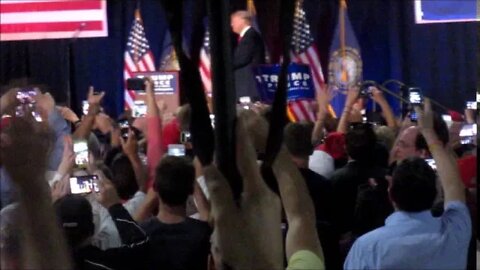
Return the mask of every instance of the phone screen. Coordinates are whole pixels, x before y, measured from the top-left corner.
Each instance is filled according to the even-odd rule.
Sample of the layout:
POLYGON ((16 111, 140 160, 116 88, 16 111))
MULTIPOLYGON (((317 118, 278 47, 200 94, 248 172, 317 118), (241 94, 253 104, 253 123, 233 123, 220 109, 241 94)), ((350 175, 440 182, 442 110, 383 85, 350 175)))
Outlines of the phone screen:
POLYGON ((75 165, 80 168, 85 168, 89 161, 88 152, 88 145, 86 140, 82 140, 80 141, 75 141, 74 144, 75 161, 75 165))
POLYGON ((70 179, 70 185, 71 193, 74 194, 87 194, 93 192, 99 192, 98 183, 98 176, 96 175, 86 175, 88 176, 84 176, 72 177, 70 179))
POLYGON ((247 96, 242 96, 244 97, 240 97, 239 100, 240 103, 243 104, 251 103, 251 98, 247 96))
POLYGON ((410 104, 415 105, 421 105, 423 102, 422 96, 419 88, 410 88, 409 91, 409 100, 410 104))
POLYGON ((432 169, 435 170, 437 169, 435 160, 433 159, 425 159, 425 160, 432 169))
POLYGON ((19 91, 18 90, 16 97, 19 102, 23 104, 31 104, 35 103, 35 101, 34 97, 36 96, 37 92, 33 89, 23 89, 19 91))
POLYGON ((185 146, 182 144, 169 144, 168 147, 168 155, 171 156, 185 156, 185 146))
POLYGON ((410 114, 410 121, 413 122, 417 122, 418 118, 418 116, 416 112, 415 111, 411 111, 410 114))
POLYGON ((121 133, 121 135, 125 140, 126 138, 127 140, 130 127, 128 120, 122 120, 118 122, 121 133))
POLYGON ((89 108, 89 104, 87 100, 83 100, 82 103, 82 111, 84 115, 87 115, 88 113, 89 108))
POLYGON ((466 107, 467 109, 471 109, 476 110, 477 108, 477 102, 473 101, 467 101, 466 103, 466 107))
POLYGON ((473 137, 477 135, 477 125, 475 124, 467 124, 469 125, 464 125, 460 131, 459 137, 473 137))
POLYGON ((134 102, 133 113, 133 117, 137 118, 145 116, 147 111, 147 107, 145 103, 142 101, 136 101, 134 102))
POLYGON ((452 122, 452 118, 451 116, 447 114, 443 114, 442 117, 443 120, 448 123, 448 122, 452 122))

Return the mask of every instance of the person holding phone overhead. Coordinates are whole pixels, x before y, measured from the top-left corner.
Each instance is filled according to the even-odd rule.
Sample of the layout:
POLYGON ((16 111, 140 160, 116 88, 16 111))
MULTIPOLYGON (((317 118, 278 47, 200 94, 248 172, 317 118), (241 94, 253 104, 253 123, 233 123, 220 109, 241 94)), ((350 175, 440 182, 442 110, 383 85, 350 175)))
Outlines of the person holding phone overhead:
POLYGON ((247 11, 241 10, 234 12, 231 16, 231 25, 232 31, 238 35, 237 45, 234 51, 233 61, 236 93, 238 98, 248 96, 255 101, 258 97, 252 67, 260 64, 264 64, 265 54, 265 50, 263 41, 260 35, 252 26, 252 15, 247 11))

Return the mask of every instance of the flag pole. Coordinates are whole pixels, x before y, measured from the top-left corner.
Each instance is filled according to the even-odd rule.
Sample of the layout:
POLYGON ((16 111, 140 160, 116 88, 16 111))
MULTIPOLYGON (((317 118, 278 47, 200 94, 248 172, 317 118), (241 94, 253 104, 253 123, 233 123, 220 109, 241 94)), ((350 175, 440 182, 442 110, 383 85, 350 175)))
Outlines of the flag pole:
POLYGON ((253 0, 247 0, 247 9, 253 17, 254 16, 256 15, 256 10, 255 5, 253 0))
POLYGON ((346 83, 348 82, 348 74, 343 64, 345 60, 346 54, 346 47, 345 42, 346 44, 345 37, 346 36, 345 29, 345 18, 346 6, 346 0, 340 0, 339 16, 340 32, 340 46, 342 62, 341 66, 342 70, 341 75, 341 80, 346 83))
MULTIPOLYGON (((141 24, 142 22, 140 11, 140 5, 138 0, 137 3, 137 8, 135 9, 134 16, 135 20, 139 20, 141 24)), ((134 55, 133 53, 134 59, 134 64, 137 65, 138 61, 139 63, 138 54, 138 48, 136 47, 134 47, 134 55)), ((138 69, 138 66, 137 67, 138 69)))

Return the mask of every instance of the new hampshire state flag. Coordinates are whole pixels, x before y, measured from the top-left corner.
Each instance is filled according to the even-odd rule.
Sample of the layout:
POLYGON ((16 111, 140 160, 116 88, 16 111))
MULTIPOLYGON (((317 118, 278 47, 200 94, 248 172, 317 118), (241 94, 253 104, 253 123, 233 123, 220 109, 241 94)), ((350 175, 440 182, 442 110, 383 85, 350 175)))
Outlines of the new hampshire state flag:
POLYGON ((360 48, 349 19, 345 0, 340 0, 339 16, 339 20, 336 27, 330 51, 329 68, 329 77, 328 84, 335 86, 334 96, 331 102, 331 105, 337 117, 340 117, 343 110, 346 98, 346 94, 348 87, 356 84, 362 81, 362 62, 360 54, 360 48))

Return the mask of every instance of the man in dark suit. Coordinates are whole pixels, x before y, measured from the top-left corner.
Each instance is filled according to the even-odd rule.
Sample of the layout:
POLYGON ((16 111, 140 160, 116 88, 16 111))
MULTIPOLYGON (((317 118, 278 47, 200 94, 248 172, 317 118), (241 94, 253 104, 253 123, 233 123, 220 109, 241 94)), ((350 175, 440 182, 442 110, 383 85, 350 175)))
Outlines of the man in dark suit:
POLYGON ((259 33, 251 26, 252 22, 252 15, 246 11, 236 11, 231 16, 231 26, 234 33, 238 34, 238 42, 234 52, 234 62, 235 82, 237 98, 247 96, 254 100, 258 99, 258 94, 252 68, 257 65, 264 63, 265 55, 265 50, 263 41, 259 33))

